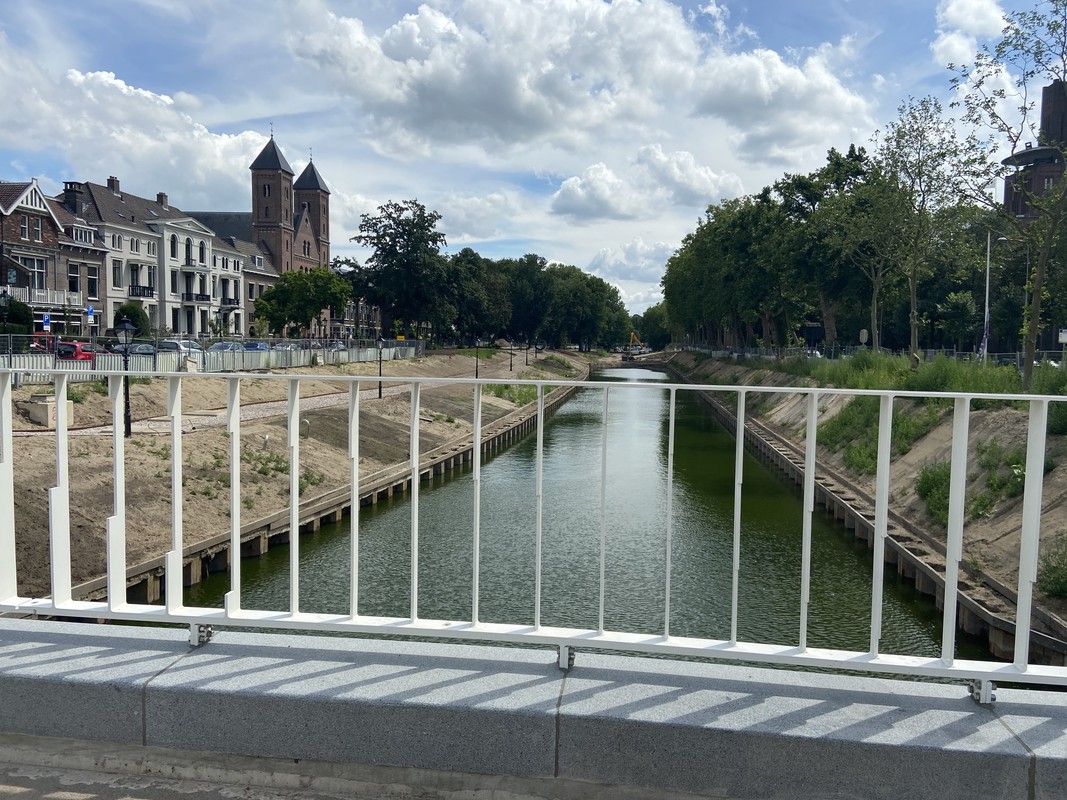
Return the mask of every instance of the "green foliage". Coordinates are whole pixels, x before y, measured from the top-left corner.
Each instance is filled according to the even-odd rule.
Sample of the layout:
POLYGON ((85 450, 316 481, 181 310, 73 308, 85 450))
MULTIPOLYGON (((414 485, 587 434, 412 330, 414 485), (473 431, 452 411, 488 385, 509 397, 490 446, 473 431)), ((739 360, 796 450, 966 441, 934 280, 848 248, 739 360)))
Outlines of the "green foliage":
POLYGON ((278 282, 256 299, 255 314, 261 325, 264 321, 272 332, 280 334, 290 333, 290 327, 294 326, 303 331, 309 330, 313 321, 318 318, 324 308, 343 312, 351 296, 352 288, 350 283, 341 276, 325 268, 320 268, 305 272, 298 270, 283 273, 278 282))
MULTIPOLYGON (((861 474, 874 474, 876 470, 877 435, 880 412, 878 398, 871 396, 859 396, 854 398, 833 417, 820 424, 818 434, 819 442, 832 450, 844 450, 843 458, 845 465, 861 474)), ((895 458, 908 452, 914 444, 938 424, 942 412, 933 402, 909 403, 898 401, 894 406, 891 440, 891 453, 895 458)))
POLYGON ((242 461, 247 464, 254 473, 268 477, 277 474, 289 474, 290 464, 283 455, 260 450, 247 450, 242 453, 242 461))
POLYGON ((152 336, 151 324, 146 311, 139 302, 130 300, 117 307, 113 320, 113 328, 125 316, 136 328, 134 339, 146 339, 152 336))
POLYGON ((947 526, 948 518, 950 470, 949 462, 937 462, 925 466, 920 470, 916 483, 916 494, 926 502, 928 514, 933 522, 942 526, 947 526))
POLYGON ((305 468, 298 479, 298 494, 302 497, 307 488, 321 484, 325 478, 323 474, 315 472, 309 468, 305 468))
POLYGON ((483 394, 488 394, 508 401, 520 406, 536 401, 537 391, 535 386, 528 385, 500 384, 490 384, 483 387, 483 394))
POLYGON ((1037 588, 1048 595, 1056 597, 1067 597, 1067 536, 1061 535, 1049 544, 1039 559, 1038 573, 1036 583, 1037 588))

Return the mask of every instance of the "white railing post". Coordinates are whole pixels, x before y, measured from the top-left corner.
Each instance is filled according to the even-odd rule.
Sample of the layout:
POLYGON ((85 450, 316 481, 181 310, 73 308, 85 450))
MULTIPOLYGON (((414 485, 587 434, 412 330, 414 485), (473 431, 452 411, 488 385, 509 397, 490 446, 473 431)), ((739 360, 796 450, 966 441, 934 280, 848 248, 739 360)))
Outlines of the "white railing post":
POLYGON ((229 548, 230 588, 223 599, 228 616, 238 612, 241 604, 241 444, 240 405, 240 378, 232 377, 227 379, 227 407, 226 424, 230 448, 230 531, 231 535, 229 548))
POLYGON ((108 381, 111 402, 113 463, 113 512, 106 522, 107 582, 109 610, 114 611, 126 604, 126 496, 124 428, 120 423, 124 413, 123 376, 111 375, 108 381))
POLYGON ((68 604, 72 601, 71 575, 69 457, 66 402, 68 378, 65 373, 56 373, 55 382, 56 486, 49 490, 49 517, 51 564, 52 602, 58 608, 68 604))
POLYGON ((884 584, 885 550, 888 527, 888 514, 892 442, 893 396, 885 393, 880 398, 876 478, 873 564, 872 565, 872 586, 870 646, 869 654, 873 657, 879 653, 881 636, 884 584))
POLYGON ((348 424, 348 454, 350 462, 350 478, 349 482, 351 495, 350 518, 350 589, 349 600, 350 616, 354 618, 358 616, 359 581, 359 521, 361 502, 359 480, 359 423, 360 401, 360 383, 356 381, 349 384, 348 424))
MULTIPOLYGON (((411 478, 411 538, 410 543, 411 557, 410 604, 410 618, 413 623, 418 620, 419 558, 419 499, 420 477, 420 444, 419 415, 421 383, 413 382, 411 388, 410 438, 411 478)), ((481 447, 478 442, 475 447, 481 447)))
POLYGON ((969 437, 969 420, 970 416, 969 397, 957 397, 954 403, 952 445, 949 486, 949 501, 942 620, 942 662, 952 664, 954 659, 958 594, 958 578, 962 552, 969 437))
POLYGON ((1045 448, 1047 428, 1048 399, 1035 399, 1030 401, 1028 427, 1018 579, 1018 591, 1014 653, 1014 666, 1021 671, 1028 670, 1033 590, 1037 575, 1043 489, 1045 448))
POLYGON ((814 492, 816 460, 818 409, 819 393, 812 390, 807 396, 805 442, 805 463, 803 476, 802 539, 802 557, 799 648, 804 651, 807 647, 808 615, 810 602, 812 518, 814 511, 814 492))
POLYGON ((731 596, 731 621, 730 644, 735 646, 738 640, 739 592, 741 539, 741 519, 745 433, 746 402, 747 394, 743 389, 737 392, 735 428, 733 515, 732 559, 731 570, 732 577, 731 596))
POLYGON ((173 377, 168 379, 168 414, 171 425, 171 454, 172 536, 171 547, 165 558, 165 601, 168 613, 177 614, 184 605, 183 590, 183 556, 184 544, 183 533, 184 529, 183 510, 183 465, 182 432, 183 415, 182 404, 182 377, 173 377))
POLYGON ((477 626, 479 619, 480 539, 481 477, 482 407, 481 386, 476 384, 474 388, 473 407, 472 455, 473 463, 473 522, 472 581, 472 623, 477 626))
MULTIPOLYGON (((11 372, 1 372, 0 377, 0 496, 14 499, 14 461, 12 427, 13 423, 12 385, 13 379, 11 372)), ((13 502, 0 503, 0 605, 6 603, 15 604, 17 600, 17 573, 14 506, 13 502)))
POLYGON ((668 392, 669 400, 669 410, 667 456, 665 544, 664 619, 664 638, 670 638, 671 593, 671 578, 673 558, 673 488, 676 412, 676 387, 671 387, 668 392))
POLYGON ((300 512, 300 445, 300 379, 290 379, 288 389, 288 407, 287 411, 288 429, 288 444, 290 452, 289 500, 289 614, 298 614, 300 609, 300 562, 299 558, 300 512))

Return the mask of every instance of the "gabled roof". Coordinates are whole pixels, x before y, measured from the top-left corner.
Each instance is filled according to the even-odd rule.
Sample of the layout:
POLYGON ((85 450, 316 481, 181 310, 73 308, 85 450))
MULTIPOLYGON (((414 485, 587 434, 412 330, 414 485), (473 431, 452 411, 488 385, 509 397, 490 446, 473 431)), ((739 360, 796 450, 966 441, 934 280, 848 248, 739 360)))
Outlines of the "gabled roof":
POLYGON ((246 258, 242 268, 243 272, 252 272, 270 277, 278 277, 278 272, 274 267, 268 254, 251 242, 228 236, 228 241, 232 243, 233 247, 246 258), (261 265, 256 267, 254 257, 261 258, 261 265))
POLYGON ((52 198, 46 198, 46 202, 60 226, 58 240, 61 245, 94 250, 107 251, 106 247, 97 243, 98 232, 84 220, 72 214, 59 200, 52 198), (75 226, 82 227, 92 231, 94 238, 93 243, 77 242, 66 233, 66 228, 75 226))
POLYGON ((156 200, 152 200, 123 192, 116 192, 103 185, 86 182, 80 185, 84 192, 81 200, 86 201, 82 214, 89 224, 103 223, 114 224, 142 229, 146 232, 158 233, 149 226, 162 221, 171 221, 189 218, 189 215, 171 205, 164 206, 156 200))
POLYGON ((19 206, 25 206, 27 210, 47 213, 52 219, 58 228, 63 229, 53 210, 48 203, 48 199, 38 185, 34 177, 28 182, 0 182, 0 214, 9 215, 19 206))
POLYGON ((223 238, 236 237, 250 242, 253 237, 253 216, 251 212, 229 212, 191 211, 186 214, 199 221, 223 238))
POLYGON ((293 186, 294 190, 314 190, 321 191, 327 194, 330 193, 324 181, 312 162, 309 162, 295 182, 293 186))
POLYGON ((295 174, 276 144, 272 136, 263 149, 250 166, 250 170, 281 170, 291 175, 295 174))

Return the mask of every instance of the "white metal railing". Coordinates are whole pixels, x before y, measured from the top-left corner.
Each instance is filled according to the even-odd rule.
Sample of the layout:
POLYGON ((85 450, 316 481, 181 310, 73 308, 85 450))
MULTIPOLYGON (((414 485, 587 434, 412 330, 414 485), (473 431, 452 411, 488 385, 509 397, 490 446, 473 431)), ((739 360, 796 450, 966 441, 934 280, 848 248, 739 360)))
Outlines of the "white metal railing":
MULTIPOLYGON (((171 542, 164 559, 164 592, 162 605, 128 603, 126 547, 122 372, 109 373, 112 414, 114 508, 106 520, 106 601, 77 600, 71 578, 72 558, 69 508, 72 501, 65 403, 56 406, 56 484, 49 489, 50 596, 19 596, 16 545, 18 533, 13 505, 16 451, 13 447, 12 372, 0 369, 0 496, 7 499, 0 504, 0 613, 188 624, 195 638, 213 625, 439 637, 559 646, 562 667, 575 647, 738 660, 785 665, 972 680, 987 688, 994 681, 1067 686, 1067 668, 1031 662, 1032 618, 1042 524, 1042 495, 1048 406, 1067 399, 1059 397, 864 391, 771 387, 699 386, 680 384, 506 380, 536 387, 536 502, 533 624, 479 620, 481 447, 471 453, 474 483, 472 609, 469 619, 425 619, 419 610, 419 484, 426 465, 409 460, 411 516, 410 547, 410 606, 406 617, 311 613, 300 610, 300 536, 290 535, 289 606, 255 611, 242 607, 241 559, 230 558, 230 582, 223 608, 189 607, 183 601, 183 449, 182 424, 184 388, 203 376, 172 373, 155 376, 168 382, 167 414, 170 420, 171 542), (605 629, 605 492, 608 459, 606 432, 600 478, 600 585, 597 628, 582 629, 542 626, 542 515, 546 392, 579 387, 602 391, 605 412, 612 394, 645 390, 666 391, 669 398, 666 513, 663 525, 665 607, 663 630, 653 633, 605 629), (812 526, 815 511, 817 422, 823 405, 841 394, 878 396, 880 405, 875 503, 869 649, 855 652, 810 647, 807 642, 812 526), (892 500, 890 493, 890 451, 894 402, 899 398, 942 398, 953 403, 950 493, 943 594, 944 620, 940 655, 929 657, 880 652, 883 607, 883 572, 892 500), (803 399, 803 507, 799 640, 774 644, 740 641, 737 628, 744 444, 749 400, 762 394, 787 392, 803 399), (1012 400, 1029 408, 1021 523, 1013 658, 1009 662, 955 658, 965 520, 964 506, 972 403, 978 401, 1012 400), (704 639, 672 635, 670 602, 676 402, 679 392, 711 392, 728 397, 736 410, 731 625, 728 639, 704 639)), ((339 377, 233 374, 226 377, 229 392, 224 424, 229 435, 229 552, 240 553, 242 538, 241 433, 241 382, 275 380, 286 381, 290 496, 298 499, 301 450, 300 380, 337 381, 347 386, 348 451, 351 491, 358 494, 362 478, 359 465, 361 392, 374 396, 378 376, 339 377)), ((410 392, 410 453, 420 453, 420 394, 426 386, 463 383, 472 387, 472 422, 475 441, 482 437, 481 386, 501 380, 394 378, 410 392)), ((350 610, 359 608, 359 514, 350 514, 350 610)), ((289 503, 289 531, 300 530, 300 501, 289 503)), ((72 373, 54 371, 56 396, 64 395, 72 373)))

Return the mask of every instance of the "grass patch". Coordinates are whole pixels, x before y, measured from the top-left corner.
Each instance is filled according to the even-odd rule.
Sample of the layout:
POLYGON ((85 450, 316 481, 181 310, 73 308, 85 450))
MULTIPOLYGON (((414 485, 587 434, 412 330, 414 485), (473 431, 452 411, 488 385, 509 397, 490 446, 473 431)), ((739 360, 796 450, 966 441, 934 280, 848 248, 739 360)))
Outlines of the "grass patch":
POLYGON ((916 494, 925 501, 930 518, 936 523, 947 528, 947 521, 949 502, 950 466, 948 462, 937 462, 925 466, 920 470, 916 483, 916 494))
POLYGON ((1060 535, 1049 545, 1039 559, 1038 572, 1036 585, 1039 590, 1051 596, 1058 597, 1067 597, 1067 536, 1060 535))
POLYGON ((512 384, 488 384, 483 387, 483 393, 508 401, 518 406, 526 405, 535 401, 537 396, 537 386, 522 384, 518 385, 512 384))

